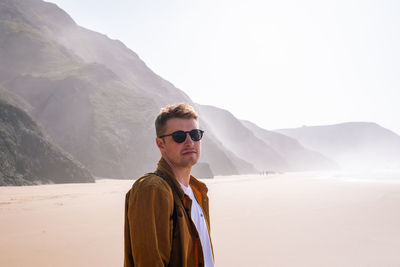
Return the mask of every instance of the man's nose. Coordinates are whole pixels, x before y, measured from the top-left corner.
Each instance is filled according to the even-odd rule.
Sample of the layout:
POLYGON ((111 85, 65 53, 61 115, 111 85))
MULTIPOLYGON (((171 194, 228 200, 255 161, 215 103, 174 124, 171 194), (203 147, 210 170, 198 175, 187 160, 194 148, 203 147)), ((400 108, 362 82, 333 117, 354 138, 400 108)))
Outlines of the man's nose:
POLYGON ((194 144, 194 142, 191 137, 189 133, 186 133, 186 138, 184 143, 189 145, 194 144))

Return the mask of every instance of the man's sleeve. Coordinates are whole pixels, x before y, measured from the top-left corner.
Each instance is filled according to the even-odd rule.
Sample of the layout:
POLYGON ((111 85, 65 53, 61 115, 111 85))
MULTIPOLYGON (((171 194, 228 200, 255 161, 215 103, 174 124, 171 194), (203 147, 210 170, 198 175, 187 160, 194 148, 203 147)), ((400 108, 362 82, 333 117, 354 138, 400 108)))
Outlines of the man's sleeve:
POLYGON ((171 252, 172 234, 172 228, 173 198, 171 190, 164 186, 150 184, 141 186, 135 192, 131 192, 128 205, 127 216, 132 257, 134 262, 134 266, 142 267, 157 266, 163 267, 168 265, 171 252))

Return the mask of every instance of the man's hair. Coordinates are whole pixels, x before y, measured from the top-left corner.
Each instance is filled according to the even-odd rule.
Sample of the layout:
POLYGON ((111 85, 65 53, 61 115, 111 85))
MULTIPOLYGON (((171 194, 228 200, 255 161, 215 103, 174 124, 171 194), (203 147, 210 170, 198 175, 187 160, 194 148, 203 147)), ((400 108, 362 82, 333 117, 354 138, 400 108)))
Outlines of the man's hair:
POLYGON ((198 116, 193 107, 190 105, 186 103, 181 103, 177 104, 169 105, 164 108, 162 108, 160 112, 156 118, 155 123, 156 135, 159 136, 163 134, 165 130, 166 124, 169 119, 176 118, 189 119, 193 119, 197 120, 198 116))

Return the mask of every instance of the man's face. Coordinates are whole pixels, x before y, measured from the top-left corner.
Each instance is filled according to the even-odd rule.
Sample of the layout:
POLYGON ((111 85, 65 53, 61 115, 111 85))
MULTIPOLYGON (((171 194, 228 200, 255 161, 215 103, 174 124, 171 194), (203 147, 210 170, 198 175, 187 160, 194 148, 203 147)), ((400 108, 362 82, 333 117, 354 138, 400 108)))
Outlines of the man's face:
MULTIPOLYGON (((173 140, 172 136, 168 136, 163 138, 156 138, 157 146, 158 146, 163 157, 166 161, 174 167, 181 168, 191 168, 195 164, 196 164, 200 156, 200 141, 193 141, 188 133, 184 142, 178 143, 173 140)), ((198 129, 198 122, 194 119, 190 119, 172 118, 167 121, 166 126, 166 131, 162 134, 170 134, 176 131, 190 131, 194 129, 198 129)))

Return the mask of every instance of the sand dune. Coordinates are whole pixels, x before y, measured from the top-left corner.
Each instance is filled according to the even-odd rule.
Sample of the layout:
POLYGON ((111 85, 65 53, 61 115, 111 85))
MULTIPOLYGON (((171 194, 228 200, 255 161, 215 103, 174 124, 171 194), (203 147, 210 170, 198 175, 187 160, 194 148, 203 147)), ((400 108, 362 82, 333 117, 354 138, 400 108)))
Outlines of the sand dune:
MULTIPOLYGON (((217 177, 213 180, 205 180, 209 187, 213 240, 216 258, 216 266, 302 266, 306 267, 383 266, 400 266, 398 251, 400 247, 400 182, 393 181, 379 182, 359 182, 333 178, 331 174, 313 173, 294 173, 284 175, 262 176, 241 176, 217 177)), ((125 192, 130 188, 132 181, 120 180, 99 180, 94 184, 47 185, 24 187, 0 187, 0 266, 122 266, 123 252, 123 208, 125 192)))

